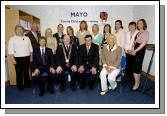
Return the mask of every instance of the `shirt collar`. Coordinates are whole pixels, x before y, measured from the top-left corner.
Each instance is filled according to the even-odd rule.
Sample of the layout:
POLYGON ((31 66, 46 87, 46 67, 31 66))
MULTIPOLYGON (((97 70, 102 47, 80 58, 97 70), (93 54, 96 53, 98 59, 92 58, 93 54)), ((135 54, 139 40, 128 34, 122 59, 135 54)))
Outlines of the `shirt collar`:
MULTIPOLYGON (((117 49, 117 45, 115 44, 113 48, 111 50, 112 52, 116 50, 117 49)), ((108 45, 106 47, 109 51, 109 45, 108 45)))
POLYGON ((43 48, 44 50, 45 53, 45 47, 41 48, 43 47, 40 47, 41 52, 43 48))

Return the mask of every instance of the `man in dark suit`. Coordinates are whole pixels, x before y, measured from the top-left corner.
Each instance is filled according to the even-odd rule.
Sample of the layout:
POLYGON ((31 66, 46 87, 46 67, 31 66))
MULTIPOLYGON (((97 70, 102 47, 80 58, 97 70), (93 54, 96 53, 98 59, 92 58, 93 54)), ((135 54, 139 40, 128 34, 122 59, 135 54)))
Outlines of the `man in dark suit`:
POLYGON ((53 88, 53 81, 55 72, 53 64, 53 54, 51 49, 46 47, 45 48, 46 43, 46 39, 45 37, 41 37, 39 40, 40 47, 37 48, 33 53, 33 71, 32 75, 36 77, 33 78, 38 78, 39 88, 39 96, 43 96, 45 91, 45 83, 44 79, 46 79, 41 75, 45 73, 48 74, 48 83, 47 90, 52 94, 54 93, 53 88))
POLYGON ((87 84, 86 82, 86 78, 83 77, 88 76, 89 82, 88 81, 89 89, 93 89, 94 88, 94 84, 95 80, 97 77, 97 72, 99 61, 99 53, 98 46, 96 44, 92 43, 92 36, 90 35, 86 35, 85 38, 85 44, 81 45, 80 44, 79 53, 79 69, 78 69, 80 80, 80 87, 81 89, 85 88, 86 84, 87 84))
POLYGON ((31 31, 26 34, 26 37, 27 35, 30 39, 33 49, 34 50, 39 47, 38 39, 41 37, 40 33, 38 31, 38 25, 35 23, 34 22, 31 26, 31 31))
POLYGON ((71 77, 67 77, 72 79, 69 80, 71 80, 70 82, 70 86, 72 90, 76 90, 76 76, 78 61, 78 57, 77 46, 73 44, 73 46, 70 42, 70 36, 68 35, 64 35, 63 44, 58 46, 56 54, 56 63, 57 67, 56 72, 59 79, 60 79, 61 91, 65 91, 66 86, 65 79, 65 71, 68 71, 70 76, 71 77))
POLYGON ((64 28, 62 24, 60 24, 57 26, 57 30, 58 32, 52 35, 56 38, 58 45, 61 45, 63 42, 63 36, 64 36, 63 32, 64 28))

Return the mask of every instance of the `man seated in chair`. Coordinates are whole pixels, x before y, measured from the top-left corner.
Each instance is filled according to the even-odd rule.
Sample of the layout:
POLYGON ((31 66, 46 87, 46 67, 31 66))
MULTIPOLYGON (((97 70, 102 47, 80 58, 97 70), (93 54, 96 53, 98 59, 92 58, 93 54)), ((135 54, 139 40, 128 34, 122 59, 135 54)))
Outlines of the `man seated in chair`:
POLYGON ((122 54, 122 52, 121 47, 117 46, 116 43, 116 37, 112 34, 108 36, 107 41, 108 45, 102 49, 102 61, 103 67, 100 73, 101 87, 101 93, 99 94, 104 95, 107 93, 108 89, 115 89, 117 85, 116 80, 116 78, 120 71, 120 65, 122 54), (108 88, 107 83, 107 76, 108 74, 108 80, 110 85, 108 88))
POLYGON ((66 87, 65 77, 65 73, 67 70, 71 78, 70 82, 70 86, 72 90, 76 90, 76 76, 78 61, 78 55, 77 46, 70 43, 70 36, 68 35, 64 35, 63 40, 63 44, 58 46, 56 54, 56 62, 57 68, 56 70, 57 76, 60 81, 61 91, 65 91, 66 87))
POLYGON ((39 90, 39 96, 43 96, 45 92, 45 79, 46 78, 42 77, 46 75, 48 78, 48 83, 47 87, 48 93, 49 91, 52 95, 54 93, 53 86, 53 82, 55 71, 53 67, 53 54, 51 49, 46 47, 46 45, 45 47, 47 41, 45 37, 41 37, 39 40, 39 43, 40 47, 36 49, 35 50, 33 53, 33 71, 32 75, 36 77, 33 78, 38 78, 39 90))
POLYGON ((94 87, 95 80, 97 77, 97 73, 99 62, 99 54, 98 45, 97 45, 93 43, 92 42, 92 36, 90 35, 86 35, 85 38, 85 44, 80 45, 79 52, 79 66, 78 73, 79 71, 78 75, 80 78, 80 88, 83 89, 86 87, 87 83, 87 79, 88 79, 88 81, 89 89, 93 89, 94 87), (87 77, 89 78, 85 78, 86 77, 87 77))

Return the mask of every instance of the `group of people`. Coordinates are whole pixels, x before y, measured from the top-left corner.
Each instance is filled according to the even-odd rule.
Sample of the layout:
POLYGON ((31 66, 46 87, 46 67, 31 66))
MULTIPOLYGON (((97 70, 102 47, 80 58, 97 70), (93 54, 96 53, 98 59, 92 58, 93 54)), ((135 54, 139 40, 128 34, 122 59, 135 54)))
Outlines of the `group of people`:
POLYGON ((31 87, 29 71, 31 69, 32 74, 33 78, 37 78, 39 85, 39 96, 43 96, 45 92, 45 81, 42 77, 42 73, 48 73, 48 78, 47 91, 54 94, 53 84, 56 82, 60 83, 61 91, 65 91, 66 89, 65 72, 68 72, 70 76, 70 86, 72 90, 76 90, 76 82, 78 82, 80 89, 84 89, 88 85, 90 89, 94 89, 95 82, 96 78, 100 78, 101 84, 101 90, 100 95, 104 95, 111 89, 115 89, 117 86, 116 78, 120 71, 121 66, 120 65, 121 59, 124 50, 126 54, 126 78, 131 81, 133 91, 138 90, 140 83, 140 76, 142 68, 142 64, 145 53, 147 43, 149 39, 149 34, 147 30, 147 25, 145 19, 140 19, 136 22, 129 22, 129 29, 127 33, 124 31, 121 20, 115 20, 115 32, 111 34, 111 25, 106 23, 103 30, 103 34, 99 34, 99 27, 97 23, 92 26, 92 33, 89 32, 87 22, 84 20, 80 22, 80 27, 75 36, 74 34, 74 30, 70 25, 66 29, 66 34, 63 33, 64 29, 63 25, 59 24, 57 27, 57 33, 53 34, 51 28, 47 28, 45 32, 45 36, 41 36, 38 30, 38 26, 35 22, 31 26, 31 31, 24 35, 24 28, 20 25, 16 25, 15 30, 15 35, 10 38, 8 46, 8 54, 10 55, 16 70, 16 81, 18 89, 22 90, 26 87, 31 87), (100 73, 98 76, 98 71, 100 73))

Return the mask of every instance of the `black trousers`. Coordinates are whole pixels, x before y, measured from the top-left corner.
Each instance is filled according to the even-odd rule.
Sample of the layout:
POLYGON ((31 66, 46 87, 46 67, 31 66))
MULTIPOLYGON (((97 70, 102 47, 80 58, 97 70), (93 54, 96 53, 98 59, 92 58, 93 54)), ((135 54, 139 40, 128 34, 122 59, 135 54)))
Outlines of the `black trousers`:
POLYGON ((80 86, 81 89, 85 88, 87 84, 89 85, 89 89, 93 89, 94 87, 95 82, 97 77, 97 74, 95 74, 93 75, 90 71, 91 67, 86 67, 84 72, 82 73, 78 73, 79 80, 80 86), (88 71, 89 69, 89 73, 85 73, 88 71))
POLYGON ((30 87, 30 83, 29 72, 30 58, 29 56, 25 57, 15 57, 16 62, 15 66, 16 74, 16 82, 18 89, 23 89, 25 87, 30 87))
POLYGON ((40 93, 44 93, 46 88, 45 89, 46 85, 45 87, 46 83, 47 80, 47 90, 50 90, 48 91, 53 90, 53 85, 55 77, 55 75, 49 72, 49 68, 47 68, 43 67, 45 68, 41 68, 39 69, 40 73, 39 76, 34 77, 34 82, 38 81, 37 84, 38 82, 39 91, 40 93), (47 77, 43 77, 40 75, 44 72, 47 72, 48 74, 48 76, 47 77))
POLYGON ((66 88, 66 83, 65 79, 67 76, 65 73, 65 71, 68 71, 71 77, 70 86, 71 87, 75 88, 76 84, 76 72, 72 72, 71 67, 67 68, 68 67, 64 68, 63 67, 63 72, 61 74, 57 74, 57 77, 59 80, 61 88, 66 88))
POLYGON ((126 53, 126 78, 127 82, 131 82, 132 85, 134 82, 133 68, 134 62, 134 56, 131 55, 126 53))

